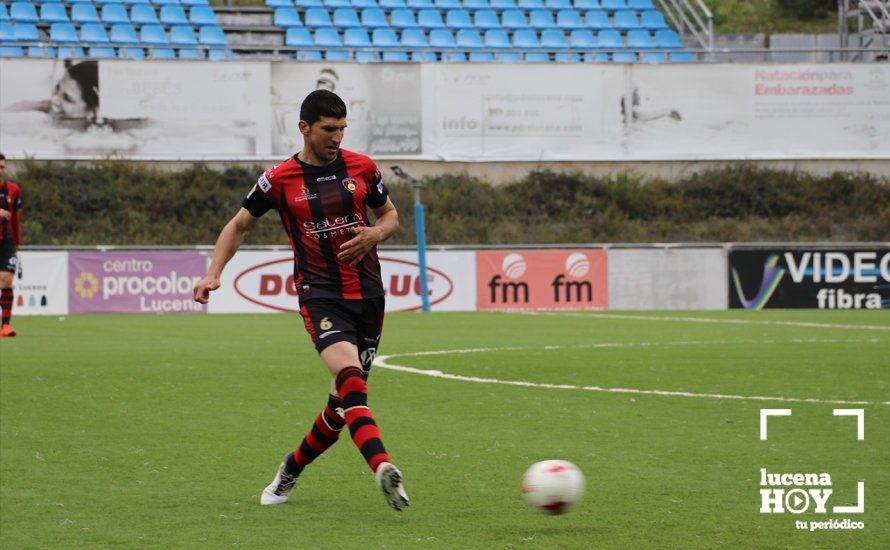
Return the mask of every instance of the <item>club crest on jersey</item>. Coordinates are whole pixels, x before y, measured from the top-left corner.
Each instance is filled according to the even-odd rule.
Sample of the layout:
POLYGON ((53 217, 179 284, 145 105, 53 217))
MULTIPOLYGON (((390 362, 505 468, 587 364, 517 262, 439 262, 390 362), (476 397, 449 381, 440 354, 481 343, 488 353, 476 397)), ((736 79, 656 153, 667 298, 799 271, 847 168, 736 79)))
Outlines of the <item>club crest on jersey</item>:
POLYGON ((344 187, 351 192, 355 191, 357 187, 357 181, 353 178, 346 178, 341 182, 344 187))
POLYGON ((258 187, 265 193, 271 189, 271 184, 269 181, 267 176, 269 173, 268 171, 260 176, 257 182, 258 187))

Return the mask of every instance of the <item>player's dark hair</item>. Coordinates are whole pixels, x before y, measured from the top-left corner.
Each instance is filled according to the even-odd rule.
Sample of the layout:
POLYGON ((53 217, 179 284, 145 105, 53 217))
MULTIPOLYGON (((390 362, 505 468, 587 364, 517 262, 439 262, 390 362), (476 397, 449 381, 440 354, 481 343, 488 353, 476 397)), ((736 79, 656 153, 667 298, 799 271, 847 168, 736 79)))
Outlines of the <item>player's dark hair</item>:
POLYGON ((322 117, 328 117, 338 119, 346 118, 347 112, 346 106, 342 99, 336 94, 327 90, 315 90, 306 97, 302 103, 300 111, 300 119, 310 125, 318 121, 322 117))
POLYGON ((6 160, 6 158, 4 154, 0 153, 0 160, 6 160))

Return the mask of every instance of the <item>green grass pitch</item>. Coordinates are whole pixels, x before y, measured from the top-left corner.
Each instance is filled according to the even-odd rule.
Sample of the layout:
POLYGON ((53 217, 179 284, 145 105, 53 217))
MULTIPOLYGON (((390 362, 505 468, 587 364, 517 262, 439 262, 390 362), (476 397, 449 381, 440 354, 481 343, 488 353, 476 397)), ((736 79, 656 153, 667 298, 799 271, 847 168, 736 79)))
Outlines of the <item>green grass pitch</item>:
POLYGON ((284 454, 298 443, 324 402, 330 381, 296 315, 164 316, 77 316, 14 319, 19 338, 0 341, 0 545, 4 548, 188 547, 305 548, 887 548, 890 543, 890 404, 890 319, 886 312, 771 311, 567 314, 449 313, 388 315, 380 352, 389 364, 471 378, 532 383, 523 386, 445 378, 375 367, 370 380, 370 401, 390 454, 405 476, 412 507, 400 514, 387 507, 358 451, 346 437, 306 470, 288 505, 261 508, 258 499, 284 454), (828 505, 853 505, 857 480, 865 480, 865 514, 760 514, 760 467, 772 472, 830 472, 834 493, 828 505), (587 476, 587 494, 567 516, 545 516, 523 503, 519 480, 531 463, 552 457, 575 462, 587 476), (543 387, 534 384, 868 402, 862 405, 654 395, 543 387), (862 531, 803 531, 794 522, 846 517, 865 523, 862 531), (760 408, 791 408, 793 416, 770 419, 768 441, 759 440, 760 408), (856 418, 832 416, 834 407, 865 410, 865 441, 856 441, 856 418), (473 352, 420 355, 416 352, 469 350, 473 352))

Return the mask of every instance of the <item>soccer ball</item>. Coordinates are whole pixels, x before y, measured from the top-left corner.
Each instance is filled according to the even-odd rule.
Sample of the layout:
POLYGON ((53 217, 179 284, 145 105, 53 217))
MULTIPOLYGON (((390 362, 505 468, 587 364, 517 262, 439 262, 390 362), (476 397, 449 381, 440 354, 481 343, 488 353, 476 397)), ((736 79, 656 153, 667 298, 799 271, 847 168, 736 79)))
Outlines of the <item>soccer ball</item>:
POLYGON ((570 462, 561 460, 547 460, 533 464, 525 473, 522 480, 522 492, 526 501, 543 512, 555 515, 562 514, 579 501, 583 495, 585 488, 585 479, 580 469, 570 462))

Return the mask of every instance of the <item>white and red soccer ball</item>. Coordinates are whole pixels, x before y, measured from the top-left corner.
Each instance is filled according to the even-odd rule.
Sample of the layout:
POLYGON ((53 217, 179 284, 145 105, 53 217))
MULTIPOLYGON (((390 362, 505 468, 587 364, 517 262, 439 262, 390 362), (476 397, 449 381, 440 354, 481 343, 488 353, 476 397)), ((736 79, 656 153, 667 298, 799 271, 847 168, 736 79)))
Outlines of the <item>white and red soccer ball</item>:
POLYGON ((584 493, 585 487, 585 479, 579 468, 570 462, 562 460, 547 460, 533 464, 526 472, 522 479, 522 492, 526 501, 543 512, 556 515, 565 513, 580 500, 584 493))

